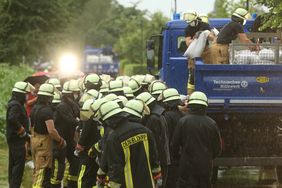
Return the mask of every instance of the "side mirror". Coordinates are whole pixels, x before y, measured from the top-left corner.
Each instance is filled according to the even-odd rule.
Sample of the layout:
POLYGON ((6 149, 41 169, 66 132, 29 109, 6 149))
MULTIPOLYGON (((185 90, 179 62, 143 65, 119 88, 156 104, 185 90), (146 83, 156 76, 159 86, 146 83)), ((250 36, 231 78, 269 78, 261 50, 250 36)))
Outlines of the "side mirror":
POLYGON ((149 69, 153 69, 155 66, 155 53, 154 55, 155 51, 154 53, 155 49, 155 41, 153 40, 147 40, 147 46, 146 44, 147 48, 146 54, 147 56, 147 68, 149 69))

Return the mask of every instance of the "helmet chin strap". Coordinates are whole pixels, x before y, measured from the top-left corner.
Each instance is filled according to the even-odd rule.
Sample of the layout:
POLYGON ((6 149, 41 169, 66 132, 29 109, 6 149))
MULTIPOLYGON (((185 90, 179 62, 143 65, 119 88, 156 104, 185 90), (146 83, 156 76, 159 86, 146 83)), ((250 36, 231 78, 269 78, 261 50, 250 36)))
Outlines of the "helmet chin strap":
POLYGON ((245 25, 247 21, 246 20, 245 18, 243 21, 243 25, 245 25))
POLYGON ((192 21, 188 24, 192 27, 196 27, 198 24, 198 20, 194 20, 192 21))

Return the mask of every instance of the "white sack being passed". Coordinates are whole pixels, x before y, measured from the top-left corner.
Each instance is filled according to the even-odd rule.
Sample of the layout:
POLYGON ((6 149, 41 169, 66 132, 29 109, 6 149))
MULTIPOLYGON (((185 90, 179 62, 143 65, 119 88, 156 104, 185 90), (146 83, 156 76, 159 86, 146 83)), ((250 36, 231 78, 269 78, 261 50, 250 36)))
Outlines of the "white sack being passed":
POLYGON ((196 34, 199 36, 195 38, 191 43, 187 49, 184 54, 184 56, 191 58, 201 57, 202 54, 206 46, 207 39, 210 33, 209 29, 196 34))

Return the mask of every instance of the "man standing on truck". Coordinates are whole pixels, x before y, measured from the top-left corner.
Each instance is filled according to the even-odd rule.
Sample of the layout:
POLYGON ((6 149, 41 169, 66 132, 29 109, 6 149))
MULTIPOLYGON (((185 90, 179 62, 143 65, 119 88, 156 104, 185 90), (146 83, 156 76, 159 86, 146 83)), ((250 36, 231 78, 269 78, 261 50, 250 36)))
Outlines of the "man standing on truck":
MULTIPOLYGON (((212 64, 228 64, 229 62, 229 54, 228 50, 229 48, 229 44, 234 40, 238 38, 241 43, 252 44, 253 44, 251 40, 247 38, 247 36, 244 32, 243 24, 244 25, 245 25, 247 18, 248 20, 249 13, 248 11, 242 8, 237 8, 233 14, 232 13, 231 19, 232 21, 223 27, 219 33, 218 36, 216 43, 212 45, 211 50, 212 64)), ((259 47, 254 45, 249 47, 251 51, 252 50, 259 50, 259 47)))
POLYGON ((206 96, 203 92, 196 91, 189 97, 188 104, 189 110, 188 114, 181 118, 178 123, 175 129, 172 141, 172 150, 173 158, 177 158, 180 150, 181 151, 179 163, 179 175, 176 188, 211 188, 211 181, 212 167, 213 159, 217 157, 221 152, 221 138, 219 130, 215 121, 206 115, 206 109, 208 106, 208 101, 206 96))
MULTIPOLYGON (((196 33, 200 31, 211 30, 211 28, 209 24, 205 22, 202 21, 196 12, 189 12, 191 13, 186 13, 184 16, 184 21, 185 19, 188 24, 188 25, 185 29, 185 39, 187 47, 189 48, 190 45, 195 37, 196 33)), ((188 83, 187 87, 188 95, 191 95, 193 92, 195 88, 194 83, 194 72, 195 64, 194 59, 190 58, 189 57, 188 64, 189 74, 188 83)), ((208 46, 207 45, 203 52, 201 57, 202 57, 204 62, 208 64, 209 64, 210 58, 210 54, 208 46)))

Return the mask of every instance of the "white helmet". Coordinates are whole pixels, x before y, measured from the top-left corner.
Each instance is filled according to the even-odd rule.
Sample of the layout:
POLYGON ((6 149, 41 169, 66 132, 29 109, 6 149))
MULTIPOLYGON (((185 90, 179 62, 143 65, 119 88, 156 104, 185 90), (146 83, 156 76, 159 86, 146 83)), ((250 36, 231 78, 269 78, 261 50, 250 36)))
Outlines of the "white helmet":
POLYGON ((134 98, 134 96, 133 92, 131 88, 127 86, 123 87, 124 94, 125 96, 131 98, 129 97, 134 98))
POLYGON ((206 106, 207 108, 208 104, 208 100, 206 95, 205 94, 205 93, 198 91, 194 91, 196 92, 193 92, 190 96, 188 100, 188 105, 192 104, 196 104, 206 106))
POLYGON ((13 89, 12 90, 13 92, 24 93, 24 94, 30 92, 31 92, 35 89, 34 88, 30 83, 21 81, 20 82, 16 82, 14 85, 13 89))
POLYGON ((164 90, 163 90, 161 94, 159 95, 158 100, 159 101, 166 102, 170 101, 179 100, 181 99, 179 94, 177 90, 173 88, 169 88, 164 90))
POLYGON ((47 80, 46 83, 52 84, 57 88, 61 88, 61 84, 59 79, 55 78, 51 78, 47 80))
POLYGON ((94 102, 94 100, 93 99, 89 99, 85 101, 80 111, 80 118, 82 121, 86 121, 90 119, 90 117, 95 113, 91 110, 91 106, 94 102))
POLYGON ((104 121, 113 116, 122 112, 123 111, 120 107, 118 103, 114 101, 109 101, 107 102, 102 104, 100 107, 98 113, 99 111, 99 116, 100 116, 102 121, 104 121))
POLYGON ((241 8, 237 8, 232 15, 242 19, 245 20, 247 20, 249 17, 249 12, 245 9, 241 8))
POLYGON ((57 92, 54 92, 54 96, 52 102, 54 104, 60 103, 61 101, 61 93, 59 91, 55 91, 57 92))
POLYGON ((154 81, 150 84, 148 89, 151 94, 154 95, 160 94, 163 90, 167 89, 167 86, 161 81, 157 80, 155 81, 154 81))
POLYGON ((132 90, 134 93, 140 89, 142 88, 141 82, 133 78, 131 78, 128 83, 128 85, 132 90))
POLYGON ((147 105, 148 105, 155 101, 156 100, 151 94, 147 92, 144 92, 140 94, 136 97, 136 99, 141 100, 147 105))
POLYGON ((123 81, 121 80, 111 80, 113 81, 109 81, 109 87, 108 85, 109 91, 110 92, 114 92, 123 91, 123 81))
POLYGON ((198 17, 199 17, 197 13, 198 12, 192 11, 190 12, 184 13, 183 18, 190 26, 194 27, 198 25, 198 17))
POLYGON ((38 94, 39 95, 49 96, 53 97, 55 92, 55 86, 53 84, 49 84, 45 83, 43 84, 39 87, 38 94))
POLYGON ((141 100, 131 99, 133 100, 128 101, 124 108, 123 107, 123 111, 124 111, 128 113, 138 117, 141 118, 145 115, 149 115, 150 114, 150 110, 146 104, 141 100))

